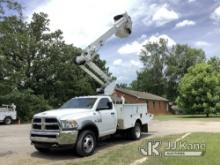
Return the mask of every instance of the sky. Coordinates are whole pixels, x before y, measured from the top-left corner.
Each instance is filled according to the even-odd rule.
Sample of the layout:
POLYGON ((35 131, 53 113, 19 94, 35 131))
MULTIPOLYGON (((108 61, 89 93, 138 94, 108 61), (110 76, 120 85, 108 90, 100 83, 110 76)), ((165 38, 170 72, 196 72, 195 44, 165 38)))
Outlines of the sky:
POLYGON ((29 1, 23 0, 18 0, 24 7, 24 14, 27 20, 30 20, 31 16, 34 12, 43 12, 47 13, 50 20, 50 29, 53 31, 59 29, 63 31, 64 39, 68 44, 72 44, 78 47, 84 48, 113 26, 113 16, 126 12, 131 16, 133 24, 132 33, 128 38, 118 38, 114 36, 110 38, 98 52, 102 59, 106 61, 111 73, 116 77, 118 83, 130 83, 136 79, 137 74, 143 67, 139 59, 142 45, 150 41, 156 42, 161 38, 168 40, 168 47, 177 44, 186 44, 196 48, 201 48, 205 51, 208 58, 214 56, 220 57, 220 1, 216 0, 113 0, 109 1, 99 0, 33 0, 29 1))

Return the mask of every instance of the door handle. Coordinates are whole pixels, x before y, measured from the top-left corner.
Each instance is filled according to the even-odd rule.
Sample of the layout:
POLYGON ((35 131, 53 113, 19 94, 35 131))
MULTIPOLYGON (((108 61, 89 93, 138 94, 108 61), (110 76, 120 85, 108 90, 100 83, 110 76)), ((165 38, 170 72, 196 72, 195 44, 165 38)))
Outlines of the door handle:
POLYGON ((111 115, 115 115, 115 113, 113 112, 111 112, 111 115))

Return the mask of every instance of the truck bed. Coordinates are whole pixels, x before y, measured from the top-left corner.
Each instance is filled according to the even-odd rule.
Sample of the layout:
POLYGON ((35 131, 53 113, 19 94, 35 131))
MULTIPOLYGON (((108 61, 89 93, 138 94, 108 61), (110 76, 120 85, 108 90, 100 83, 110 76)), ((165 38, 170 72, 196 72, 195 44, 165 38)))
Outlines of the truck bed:
POLYGON ((118 129, 127 129, 133 127, 134 127, 135 123, 138 119, 141 121, 142 125, 148 124, 148 122, 152 119, 153 115, 149 114, 147 110, 147 104, 143 103, 144 104, 116 104, 114 105, 117 112, 118 122, 117 130, 118 129))

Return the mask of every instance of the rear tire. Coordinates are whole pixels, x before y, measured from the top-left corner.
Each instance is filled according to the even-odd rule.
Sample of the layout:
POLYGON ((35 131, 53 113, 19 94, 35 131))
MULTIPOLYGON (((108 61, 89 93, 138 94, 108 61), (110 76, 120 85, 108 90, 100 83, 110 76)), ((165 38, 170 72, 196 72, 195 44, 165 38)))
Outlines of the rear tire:
POLYGON ((42 153, 46 153, 50 152, 50 148, 46 148, 45 146, 45 148, 41 147, 35 145, 35 149, 39 152, 42 153))
POLYGON ((4 123, 7 125, 8 125, 12 124, 12 120, 11 117, 7 117, 4 119, 4 123))
POLYGON ((83 131, 79 134, 79 135, 76 145, 76 153, 80 156, 85 157, 83 156, 88 156, 93 154, 95 150, 96 146, 96 137, 94 132, 89 130, 85 130, 83 131))
POLYGON ((137 122, 136 122, 134 127, 130 129, 130 138, 133 140, 137 140, 141 138, 141 124, 137 122))

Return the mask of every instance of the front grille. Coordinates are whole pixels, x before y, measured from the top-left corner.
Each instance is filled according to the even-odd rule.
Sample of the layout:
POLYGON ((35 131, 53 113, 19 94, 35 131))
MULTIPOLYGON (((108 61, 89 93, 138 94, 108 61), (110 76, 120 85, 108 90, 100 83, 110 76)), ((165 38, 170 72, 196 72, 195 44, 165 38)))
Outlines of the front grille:
POLYGON ((56 118, 45 118, 45 122, 48 123, 57 123, 58 122, 56 118))
POLYGON ((35 123, 41 123, 41 118, 34 118, 33 121, 35 123))
POLYGON ((59 130, 59 129, 58 125, 46 125, 45 128, 47 130, 59 130))
POLYGON ((33 129, 41 129, 41 125, 33 124, 32 128, 33 126, 33 129))
POLYGON ((33 129, 38 130, 58 131, 59 129, 59 123, 57 119, 55 118, 34 118, 33 120, 32 127, 33 129))

